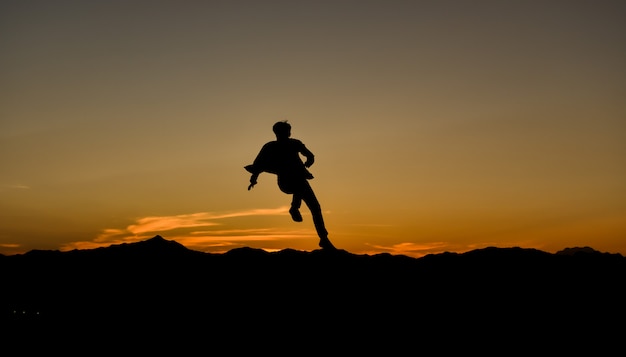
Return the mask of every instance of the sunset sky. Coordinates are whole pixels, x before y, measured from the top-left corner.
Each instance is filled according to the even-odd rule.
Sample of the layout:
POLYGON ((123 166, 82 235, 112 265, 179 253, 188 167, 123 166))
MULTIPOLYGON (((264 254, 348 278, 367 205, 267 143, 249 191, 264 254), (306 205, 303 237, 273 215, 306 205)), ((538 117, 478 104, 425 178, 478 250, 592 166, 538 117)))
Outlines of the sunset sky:
POLYGON ((85 249, 143 240, 159 235, 195 250, 218 253, 245 246, 273 251, 282 249, 315 250, 318 242, 308 209, 303 207, 304 222, 294 223, 287 212, 291 197, 277 190, 275 175, 262 174, 256 187, 247 191, 249 176, 243 167, 252 162, 262 144, 275 138, 270 126, 283 119, 292 124, 292 137, 302 140, 316 156, 311 183, 321 203, 330 239, 336 247, 357 254, 393 253, 417 257, 446 251, 459 252, 490 246, 535 248, 550 252, 581 245, 626 256, 626 2, 605 0, 471 1, 460 0, 300 1, 0 1, 0 254, 11 255, 38 249, 85 249))

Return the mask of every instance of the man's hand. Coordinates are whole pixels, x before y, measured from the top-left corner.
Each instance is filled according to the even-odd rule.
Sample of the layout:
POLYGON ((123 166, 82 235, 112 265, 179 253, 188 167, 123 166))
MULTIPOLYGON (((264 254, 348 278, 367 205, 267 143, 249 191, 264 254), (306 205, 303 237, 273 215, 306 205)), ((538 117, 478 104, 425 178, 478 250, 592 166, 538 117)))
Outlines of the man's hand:
POLYGON ((258 176, 253 174, 250 179, 250 185, 248 186, 248 190, 251 190, 257 183, 257 178, 258 176))

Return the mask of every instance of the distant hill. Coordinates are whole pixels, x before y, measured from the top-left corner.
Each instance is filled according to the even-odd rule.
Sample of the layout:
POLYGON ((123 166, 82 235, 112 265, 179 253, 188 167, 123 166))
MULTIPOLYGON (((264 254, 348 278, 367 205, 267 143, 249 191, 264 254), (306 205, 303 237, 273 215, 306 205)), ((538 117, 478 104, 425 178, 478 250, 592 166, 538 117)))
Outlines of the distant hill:
POLYGON ((158 236, 145 241, 94 249, 64 252, 37 250, 20 255, 0 256, 0 270, 3 274, 0 304, 2 321, 13 330, 45 331, 58 326, 72 326, 73 333, 100 330, 105 326, 115 326, 116 331, 177 329, 225 338, 232 335, 283 338, 316 341, 317 335, 332 336, 343 341, 358 338, 359 342, 413 339, 444 334, 451 336, 480 335, 514 340, 555 333, 586 334, 608 329, 610 334, 623 331, 608 328, 610 322, 624 317, 626 258, 619 254, 602 253, 587 247, 566 249, 555 254, 534 249, 489 247, 464 253, 434 254, 419 258, 388 254, 360 255, 344 251, 299 251, 291 249, 271 252, 246 247, 219 254, 206 253, 190 250, 178 243, 158 236))

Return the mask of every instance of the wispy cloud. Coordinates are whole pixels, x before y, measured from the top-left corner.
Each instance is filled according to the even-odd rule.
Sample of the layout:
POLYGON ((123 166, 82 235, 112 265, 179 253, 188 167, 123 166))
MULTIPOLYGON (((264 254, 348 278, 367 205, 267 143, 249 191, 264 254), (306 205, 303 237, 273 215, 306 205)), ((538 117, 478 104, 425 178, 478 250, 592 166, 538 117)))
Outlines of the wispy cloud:
POLYGON ((376 254, 384 252, 396 255, 405 255, 415 257, 419 257, 435 253, 440 253, 450 248, 449 243, 443 242, 414 243, 411 242, 405 242, 387 246, 370 244, 366 244, 372 248, 372 252, 365 254, 376 254))
POLYGON ((22 245, 15 243, 0 243, 0 249, 2 250, 2 254, 9 255, 25 253, 23 248, 22 245))
POLYGON ((209 213, 195 213, 193 214, 171 216, 166 216, 146 217, 138 219, 136 224, 131 225, 127 227, 128 231, 136 235, 151 232, 163 232, 183 228, 201 227, 205 226, 217 225, 219 224, 210 220, 214 220, 209 213))
POLYGON ((170 216, 151 216, 138 219, 136 224, 128 226, 127 230, 134 234, 139 234, 151 232, 162 232, 177 229, 219 225, 216 220, 239 217, 249 216, 272 215, 285 215, 288 209, 286 206, 272 209, 258 209, 224 213, 203 212, 170 216))
POLYGON ((24 190, 30 189, 31 187, 27 185, 21 184, 1 184, 0 187, 7 189, 24 190))
POLYGON ((19 244, 9 243, 3 243, 5 244, 0 243, 0 247, 5 248, 9 248, 11 249, 15 248, 19 248, 20 246, 19 244))
POLYGON ((202 251, 209 251, 215 253, 225 252, 235 247, 248 246, 253 243, 264 245, 263 249, 272 250, 272 243, 283 240, 309 239, 313 240, 314 233, 307 230, 286 230, 262 228, 260 229, 249 229, 243 230, 239 229, 196 232, 192 232, 177 236, 170 236, 169 239, 172 239, 191 249, 202 251))
MULTIPOLYGON (((469 244, 462 244, 447 242, 437 242, 419 243, 407 242, 396 244, 389 246, 369 244, 365 244, 373 248, 368 252, 364 252, 364 254, 378 254, 383 252, 398 255, 403 255, 418 258, 431 254, 438 254, 448 252, 462 253, 477 249, 480 249, 488 247, 509 246, 501 242, 491 241, 486 241, 469 244)), ((518 242, 515 246, 530 248, 535 248, 538 246, 531 241, 525 241, 523 242, 518 242)))
POLYGON ((203 250, 219 251, 246 244, 248 242, 270 242, 283 239, 291 239, 310 238, 312 234, 308 231, 290 231, 262 228, 240 229, 212 229, 224 224, 225 219, 252 216, 288 215, 288 206, 268 209, 257 209, 227 212, 203 212, 165 216, 149 216, 136 219, 134 223, 124 228, 106 228, 94 240, 73 242, 65 245, 60 250, 89 249, 117 244, 135 242, 151 238, 157 235, 167 235, 168 239, 172 239, 192 249, 203 250))

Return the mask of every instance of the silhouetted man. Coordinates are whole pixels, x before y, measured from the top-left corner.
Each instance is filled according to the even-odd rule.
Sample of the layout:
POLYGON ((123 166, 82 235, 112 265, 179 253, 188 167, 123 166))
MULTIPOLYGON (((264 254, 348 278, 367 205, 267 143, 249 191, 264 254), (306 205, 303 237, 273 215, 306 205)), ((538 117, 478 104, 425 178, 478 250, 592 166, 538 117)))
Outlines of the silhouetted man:
POLYGON ((293 195, 289 212, 293 220, 297 222, 302 222, 302 217, 299 210, 303 200, 311 212, 315 228, 320 239, 319 246, 325 249, 336 249, 328 238, 328 233, 325 227, 320 205, 308 181, 314 177, 307 169, 314 163, 314 154, 299 140, 291 138, 291 125, 285 121, 279 121, 274 124, 272 128, 277 140, 269 142, 263 146, 252 164, 244 167, 251 174, 250 183, 248 190, 252 189, 257 183, 257 179, 260 173, 265 172, 276 174, 279 189, 284 193, 293 195), (300 155, 305 156, 306 160, 303 164, 300 155))

